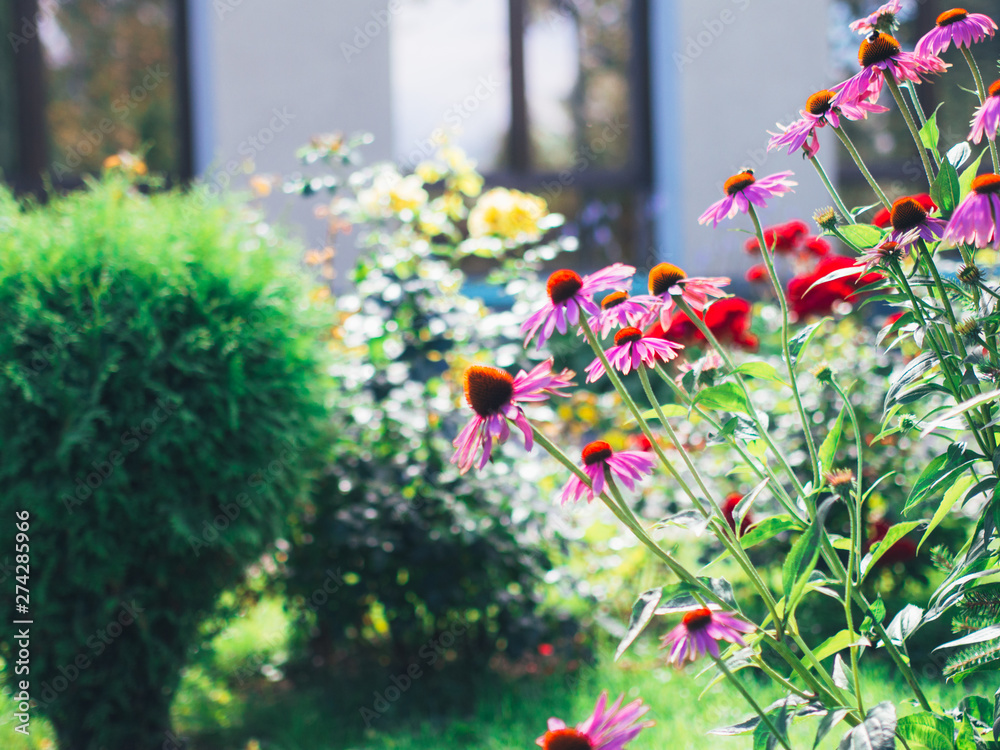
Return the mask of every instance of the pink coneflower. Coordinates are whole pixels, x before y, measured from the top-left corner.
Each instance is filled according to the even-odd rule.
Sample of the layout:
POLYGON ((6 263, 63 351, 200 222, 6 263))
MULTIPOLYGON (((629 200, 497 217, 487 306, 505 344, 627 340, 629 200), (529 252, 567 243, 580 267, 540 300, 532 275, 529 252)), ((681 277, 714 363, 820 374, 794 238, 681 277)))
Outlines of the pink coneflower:
POLYGON ((536 744, 544 750, 621 750, 640 733, 642 729, 655 725, 650 721, 642 722, 638 721, 650 708, 637 699, 622 707, 623 695, 619 697, 610 708, 606 708, 608 695, 605 690, 599 698, 592 715, 574 729, 569 728, 562 720, 555 718, 548 719, 548 731, 536 740, 536 744))
POLYGON ((922 57, 940 55, 954 42, 957 47, 971 48, 972 43, 979 42, 994 35, 997 25, 991 18, 983 14, 971 13, 961 8, 954 8, 940 14, 936 20, 936 26, 919 40, 915 48, 915 53, 922 57))
POLYGON ((852 22, 848 27, 853 31, 866 35, 873 31, 891 31, 898 25, 894 19, 901 11, 901 0, 891 0, 878 8, 875 12, 864 18, 852 22))
POLYGON ((972 129, 968 138, 976 144, 980 143, 984 134, 991 140, 995 139, 1000 123, 1000 79, 989 85, 988 96, 983 104, 976 110, 971 124, 972 129))
POLYGON ((946 225, 944 221, 929 217, 922 204, 914 197, 903 197, 896 200, 892 205, 890 212, 890 221, 893 228, 883 242, 895 242, 902 248, 906 248, 918 239, 922 239, 928 242, 936 241, 940 239, 946 225))
POLYGON ((601 308, 591 299, 595 293, 609 289, 626 290, 630 287, 630 281, 635 271, 634 267, 616 263, 611 266, 581 278, 576 272, 568 269, 558 270, 551 274, 547 283, 548 303, 524 322, 520 331, 526 334, 525 345, 538 333, 536 347, 540 348, 555 330, 566 334, 568 324, 575 326, 579 324, 580 310, 596 316, 601 308))
MULTIPOLYGON (((654 367, 657 361, 668 361, 677 357, 677 350, 684 349, 682 345, 662 338, 646 337, 640 329, 633 327, 626 327, 617 332, 614 339, 616 345, 604 352, 612 367, 626 375, 644 364, 648 367, 654 367)), ((594 382, 605 374, 604 364, 598 356, 586 369, 588 375, 586 383, 594 382)))
POLYGON ((669 323, 674 305, 674 296, 681 296, 693 309, 702 310, 709 304, 711 298, 726 297, 726 292, 721 288, 731 283, 731 279, 727 277, 688 277, 684 271, 674 264, 664 262, 656 265, 650 270, 648 278, 649 295, 635 296, 634 300, 647 304, 651 310, 659 310, 660 323, 666 327, 669 323))
POLYGON ((592 330, 599 331, 602 337, 606 337, 612 329, 631 326, 644 327, 656 313, 650 309, 649 300, 645 296, 637 297, 630 297, 627 291, 617 291, 606 296, 602 301, 600 314, 590 318, 588 322, 592 330))
POLYGON ((537 365, 528 374, 521 370, 516 377, 501 368, 475 365, 466 370, 464 381, 465 399, 475 414, 453 443, 456 451, 451 460, 464 473, 472 467, 477 451, 482 448, 483 453, 477 467, 481 469, 490 460, 494 439, 503 444, 510 435, 508 420, 512 420, 523 434, 526 448, 530 451, 533 445, 532 428, 519 404, 546 401, 550 395, 569 396, 559 390, 572 385, 573 371, 567 370, 553 374, 551 359, 537 365))
POLYGON ((680 666, 686 661, 693 661, 703 654, 707 652, 718 658, 719 654, 718 641, 722 640, 743 646, 745 643, 740 634, 753 632, 756 628, 752 625, 728 614, 719 611, 718 605, 710 604, 708 606, 688 611, 684 616, 682 622, 663 638, 663 649, 673 644, 667 662, 680 666))
POLYGON ((699 224, 706 224, 711 221, 714 227, 724 219, 732 218, 738 212, 748 213, 750 204, 760 207, 766 207, 766 199, 778 196, 790 191, 798 183, 786 179, 794 174, 790 171, 779 172, 757 180, 752 170, 747 169, 725 180, 724 187, 726 197, 713 204, 699 217, 699 224))
POLYGON ((943 241, 956 244, 962 242, 978 247, 985 247, 991 243, 1000 250, 1000 236, 996 231, 996 223, 1000 213, 1000 175, 990 173, 979 176, 973 180, 971 191, 955 210, 944 231, 943 241))
POLYGON ((807 100, 805 109, 800 111, 802 118, 787 126, 777 125, 783 131, 779 133, 767 133, 772 136, 768 144, 768 150, 789 146, 787 154, 791 155, 803 147, 808 156, 814 156, 819 148, 817 129, 825 126, 828 122, 835 128, 840 127, 840 114, 850 120, 859 120, 866 119, 868 114, 887 112, 887 108, 864 99, 853 102, 845 100, 834 106, 833 101, 838 92, 830 90, 822 90, 811 95, 807 100))
POLYGON ((625 451, 613 452, 609 444, 603 441, 596 441, 588 444, 582 451, 582 470, 589 477, 592 486, 588 487, 579 477, 573 474, 563 489, 561 495, 561 502, 577 501, 586 494, 588 503, 604 491, 606 474, 606 470, 610 472, 612 479, 618 480, 630 490, 634 490, 635 483, 651 473, 655 465, 653 454, 645 451, 625 451))
POLYGON ((832 105, 857 104, 863 100, 877 101, 883 85, 885 75, 891 75, 896 84, 906 81, 920 83, 924 74, 944 72, 949 66, 934 55, 924 56, 902 51, 899 42, 893 37, 884 33, 874 32, 860 44, 858 59, 862 69, 858 74, 833 88, 838 92, 832 105))
POLYGON ((863 266, 865 274, 878 267, 890 268, 904 259, 909 253, 908 246, 901 246, 896 242, 883 239, 879 244, 872 248, 865 250, 859 258, 855 261, 854 265, 863 266))

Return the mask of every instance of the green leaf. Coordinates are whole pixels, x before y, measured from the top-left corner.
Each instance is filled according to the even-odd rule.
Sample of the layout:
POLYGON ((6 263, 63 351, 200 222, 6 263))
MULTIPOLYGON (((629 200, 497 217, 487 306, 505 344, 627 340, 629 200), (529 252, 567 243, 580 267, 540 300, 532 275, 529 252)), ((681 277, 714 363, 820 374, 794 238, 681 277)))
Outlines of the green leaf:
POLYGON ((783 380, 774 366, 765 362, 750 362, 738 366, 733 373, 746 377, 771 381, 788 387, 787 381, 783 380))
POLYGON ((962 142, 954 146, 947 152, 945 157, 957 170, 971 155, 972 149, 968 142, 962 142))
POLYGON ((923 621, 924 610, 912 604, 908 604, 895 616, 886 629, 886 632, 893 644, 902 648, 909 636, 919 628, 923 621))
POLYGON ((802 351, 817 330, 826 322, 831 318, 826 317, 801 329, 789 342, 789 350, 791 358, 791 363, 793 367, 797 364, 798 359, 802 351))
POLYGON ((861 577, 862 582, 878 560, 890 550, 899 540, 918 527, 924 525, 924 520, 900 523, 893 526, 888 530, 884 538, 874 545, 861 561, 861 577))
POLYGON ((749 415, 749 406, 746 396, 740 387, 734 383, 728 382, 704 389, 695 396, 694 403, 710 409, 722 411, 740 411, 749 415))
POLYGON ((833 428, 828 434, 821 445, 818 454, 820 463, 821 471, 828 471, 832 468, 833 462, 839 443, 841 437, 846 408, 842 408, 840 412, 833 428))
POLYGON ((965 413, 984 404, 997 400, 1000 396, 1000 388, 986 393, 980 394, 965 401, 947 410, 937 419, 925 426, 921 433, 922 438, 926 437, 934 430, 955 417, 965 413))
POLYGON ((813 750, 817 748, 822 741, 829 733, 849 712, 845 709, 838 709, 834 710, 829 710, 820 723, 813 745, 813 750))
POLYGON ((814 521, 795 543, 785 560, 782 570, 782 578, 786 617, 791 614, 804 591, 809 576, 815 567, 820 552, 820 539, 825 519, 836 498, 829 498, 818 510, 814 521))
POLYGON ((960 187, 960 195, 962 199, 970 192, 972 183, 977 175, 981 162, 989 149, 984 149, 973 163, 963 171, 959 179, 960 187))
POLYGON ((961 638, 942 644, 933 650, 936 651, 947 648, 952 648, 980 643, 993 640, 1000 639, 1000 625, 991 625, 961 638))
POLYGON ((905 716, 899 719, 897 723, 896 731, 908 744, 910 748, 925 748, 929 750, 953 750, 954 746, 953 738, 955 733, 955 725, 952 719, 926 712, 922 712, 905 716))
POLYGON ((961 478, 946 491, 943 499, 931 520, 918 545, 918 553, 920 548, 934 530, 943 520, 951 509, 960 499, 964 499, 966 493, 976 480, 975 475, 969 474, 961 478))
POLYGON ((813 651, 817 659, 822 660, 831 656, 842 650, 858 645, 869 645, 868 640, 860 636, 845 629, 830 637, 813 651))
POLYGON ((936 151, 937 149, 939 137, 939 130, 936 121, 937 109, 933 114, 929 117, 919 132, 919 136, 922 144, 929 150, 936 151))
POLYGON ((663 594, 663 587, 658 587, 642 593, 634 604, 626 632, 616 651, 614 659, 616 662, 634 641, 651 620, 655 613, 663 594))
POLYGON ((895 706, 890 702, 882 702, 869 711, 864 722, 848 732, 838 746, 838 750, 893 750, 897 747, 895 741, 896 719, 895 706))
POLYGON ((904 507, 904 514, 928 497, 931 493, 945 482, 977 461, 981 457, 974 452, 967 450, 964 441, 949 446, 946 452, 934 458, 925 468, 911 490, 904 507))
MULTIPOLYGON (((666 419, 675 418, 686 418, 689 412, 687 408, 676 404, 666 404, 660 406, 660 409, 666 419)), ((659 418, 654 409, 650 409, 640 414, 642 419, 647 422, 655 420, 659 421, 659 418)), ((624 423, 627 426, 637 424, 637 421, 634 416, 630 416, 624 423)))
POLYGON ((883 231, 877 227, 869 224, 857 224, 839 227, 838 226, 837 231, 842 239, 856 250, 859 251, 874 247, 881 241, 884 235, 883 231))
POLYGON ((720 444, 726 442, 727 438, 732 438, 744 442, 749 442, 761 439, 760 435, 752 420, 745 417, 736 416, 727 420, 718 434, 709 436, 708 441, 709 444, 720 444))
MULTIPOLYGON (((656 609, 655 614, 660 615, 674 614, 702 606, 691 592, 698 591, 704 599, 704 590, 689 583, 677 583, 663 588, 663 600, 656 609)), ((731 585, 726 579, 718 578, 700 577, 696 579, 707 589, 712 592, 734 610, 739 611, 731 585)))
POLYGON ((949 162, 944 160, 941 164, 939 173, 931 187, 930 195, 942 214, 949 215, 957 205, 961 196, 961 188, 956 168, 949 162))
POLYGON ((793 530, 798 531, 802 529, 801 524, 789 515, 780 515, 766 518, 752 526, 739 540, 743 549, 749 549, 770 539, 781 532, 793 530))

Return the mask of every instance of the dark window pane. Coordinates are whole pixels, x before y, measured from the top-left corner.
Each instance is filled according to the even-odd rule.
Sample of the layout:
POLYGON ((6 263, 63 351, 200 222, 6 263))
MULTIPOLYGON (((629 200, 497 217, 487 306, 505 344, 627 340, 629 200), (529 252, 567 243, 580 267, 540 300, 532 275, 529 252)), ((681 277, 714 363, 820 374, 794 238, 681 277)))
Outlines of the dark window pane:
POLYGON ((525 77, 533 167, 541 171, 562 169, 573 165, 577 154, 587 154, 589 162, 597 167, 613 169, 627 166, 630 152, 630 98, 636 94, 630 89, 629 70, 633 49, 630 20, 633 6, 631 0, 530 0, 525 39, 525 77))
POLYGON ((39 29, 46 69, 47 95, 46 117, 49 128, 51 170, 57 181, 71 174, 98 171, 105 158, 121 150, 145 151, 150 170, 176 176, 180 173, 180 146, 178 126, 177 88, 180 71, 176 58, 174 1, 162 0, 40 0, 41 22, 39 29))

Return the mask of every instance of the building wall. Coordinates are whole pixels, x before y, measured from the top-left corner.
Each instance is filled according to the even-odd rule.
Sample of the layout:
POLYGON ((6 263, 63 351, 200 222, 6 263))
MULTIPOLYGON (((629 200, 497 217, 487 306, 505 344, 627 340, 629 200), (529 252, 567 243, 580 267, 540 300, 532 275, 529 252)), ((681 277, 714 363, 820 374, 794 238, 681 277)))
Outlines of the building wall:
MULTIPOLYGON (((655 247, 645 249, 644 266, 661 258, 675 261, 691 274, 726 273, 739 277, 751 261, 739 250, 746 235, 697 225, 697 215, 721 196, 723 180, 746 165, 764 174, 790 168, 798 172, 800 185, 792 196, 776 200, 763 216, 766 223, 810 217, 815 208, 830 203, 812 169, 799 157, 766 151, 767 130, 794 119, 809 93, 830 84, 825 28, 830 0, 791 3, 783 0, 652 0, 650 22, 656 229, 655 247)), ((406 22, 406 0, 215 0, 191 4, 196 151, 196 168, 210 184, 245 186, 248 165, 257 171, 288 174, 297 168, 293 152, 316 133, 335 130, 372 132, 377 140, 365 151, 371 161, 393 156, 390 36, 395 24, 406 22)), ((325 226, 311 215, 317 201, 274 195, 267 202, 271 215, 293 226, 312 245, 323 243, 325 226)), ((819 153, 829 173, 835 174, 834 151, 827 146, 819 153)), ((340 272, 350 267, 350 248, 341 248, 340 272)), ((728 225, 746 229, 748 220, 728 225)))
MULTIPOLYGON (((779 0, 682 0, 670 3, 653 0, 652 36, 654 124, 653 128, 656 171, 657 254, 682 266, 690 274, 741 274, 752 262, 740 249, 747 236, 727 229, 753 229, 748 218, 724 223, 714 230, 697 224, 697 217, 722 195, 723 180, 747 166, 762 174, 793 169, 799 184, 794 193, 773 201, 761 217, 766 225, 798 217, 809 222, 815 209, 831 202, 811 165, 797 155, 789 156, 783 151, 766 152, 767 131, 794 120, 810 94, 837 82, 829 77, 829 52, 825 31, 828 22, 829 0, 790 2, 779 0)), ((836 174, 835 150, 830 147, 831 134, 822 132, 820 158, 829 174, 836 174)))

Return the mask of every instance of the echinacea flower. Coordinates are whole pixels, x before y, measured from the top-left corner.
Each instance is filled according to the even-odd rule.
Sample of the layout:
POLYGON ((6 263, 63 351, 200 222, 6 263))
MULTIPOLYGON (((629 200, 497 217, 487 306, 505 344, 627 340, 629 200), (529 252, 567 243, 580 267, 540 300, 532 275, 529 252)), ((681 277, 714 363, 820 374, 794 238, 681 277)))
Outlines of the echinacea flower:
POLYGON ((666 326, 674 305, 674 297, 679 296, 692 308, 698 310, 704 309, 709 303, 709 298, 718 298, 726 295, 722 288, 732 282, 729 277, 688 277, 683 269, 671 263, 664 262, 656 265, 650 270, 648 278, 649 295, 641 295, 632 299, 648 304, 650 308, 659 310, 661 322, 666 326))
POLYGON ((739 212, 747 213, 751 204, 760 207, 766 207, 766 199, 778 196, 790 191, 797 183, 788 179, 794 173, 790 171, 779 172, 757 180, 752 170, 747 169, 727 179, 724 184, 725 197, 708 208, 699 218, 699 224, 713 223, 713 227, 717 226, 722 220, 731 218, 739 212))
POLYGON ((635 489, 635 483, 651 473, 656 463, 653 454, 645 451, 613 451, 606 441, 594 441, 585 446, 582 452, 582 471, 590 478, 591 488, 574 473, 563 489, 561 495, 562 504, 577 501, 586 494, 588 503, 604 491, 607 474, 613 479, 620 482, 631 491, 635 489))
POLYGON ((1000 250, 1000 236, 996 231, 997 220, 1000 215, 1000 175, 988 173, 978 176, 973 180, 970 193, 966 197, 956 208, 944 231, 943 241, 956 244, 961 242, 978 247, 985 247, 991 243, 1000 250))
POLYGON ((862 100, 877 101, 886 75, 892 76, 893 81, 898 84, 904 81, 921 82, 924 75, 943 72, 949 67, 939 57, 932 55, 923 56, 903 51, 896 38, 884 33, 874 32, 860 44, 858 58, 862 71, 834 88, 838 93, 831 104, 836 107, 853 104, 858 105, 862 100))
MULTIPOLYGON (((614 338, 615 345, 605 352, 610 365, 625 375, 645 364, 648 367, 654 367, 657 361, 668 361, 677 357, 677 350, 682 349, 682 345, 662 338, 646 337, 640 329, 633 327, 626 327, 617 332, 614 338)), ((605 367, 599 356, 586 369, 588 383, 596 381, 605 374, 605 367)))
POLYGON ((579 324, 580 310, 595 316, 601 309, 591 298, 595 293, 609 289, 626 290, 630 287, 630 281, 635 272, 635 267, 616 263, 601 270, 583 277, 569 269, 558 270, 551 274, 547 283, 548 301, 544 307, 533 314, 522 325, 521 332, 526 334, 525 345, 537 334, 536 348, 540 348, 555 330, 566 334, 568 324, 575 326, 579 324))
POLYGON ((667 634, 663 639, 663 649, 672 645, 667 662, 681 667, 685 661, 693 661, 707 652, 718 659, 719 656, 718 640, 745 646, 742 634, 753 632, 756 627, 729 614, 719 611, 720 607, 714 603, 707 606, 691 610, 685 613, 681 623, 667 634))
POLYGON ((901 0, 891 0, 866 17, 852 22, 848 27, 853 31, 866 35, 874 30, 881 31, 892 31, 897 24, 895 18, 901 11, 901 0))
POLYGON ((947 49, 953 41, 957 47, 971 48, 973 43, 982 41, 988 37, 992 37, 997 29, 996 23, 989 17, 983 14, 971 13, 962 8, 955 8, 942 13, 937 17, 935 27, 921 38, 915 46, 915 53, 922 57, 939 55, 947 49))
POLYGON ((892 268, 908 256, 909 252, 908 246, 902 246, 895 242, 884 239, 879 244, 872 248, 865 250, 859 258, 855 261, 855 265, 863 266, 864 272, 869 272, 877 267, 892 268))
POLYGON ((536 744, 544 750, 621 750, 639 734, 642 729, 653 726, 654 722, 648 721, 642 722, 638 721, 650 708, 637 699, 621 707, 624 696, 620 696, 611 707, 607 708, 608 693, 604 691, 600 695, 592 715, 585 721, 577 725, 575 729, 569 728, 561 719, 553 718, 548 719, 548 731, 536 740, 536 744))
MULTIPOLYGON (((923 193, 909 196, 914 200, 928 213, 936 211, 938 207, 927 193, 923 193)), ((882 208, 873 216, 871 223, 880 228, 884 228, 890 225, 891 221, 891 214, 890 209, 882 208)))
POLYGON ((979 145, 984 135, 991 140, 995 139, 1000 123, 1000 79, 992 83, 988 90, 988 95, 984 103, 976 110, 971 124, 972 128, 967 138, 979 145))
POLYGON ((552 371, 553 359, 538 364, 528 373, 521 371, 515 376, 500 368, 476 365, 466 371, 464 381, 465 399, 475 414, 453 443, 456 451, 451 460, 464 473, 473 466, 477 451, 482 448, 482 456, 476 468, 482 469, 490 458, 494 440, 503 443, 510 435, 508 420, 513 421, 523 434, 526 448, 529 452, 533 446, 532 428, 519 404, 546 401, 550 395, 569 396, 559 390, 571 386, 574 373, 567 369, 557 374, 552 371))
POLYGON ((772 136, 768 144, 768 150, 789 146, 787 152, 790 156, 801 148, 805 150, 807 156, 813 157, 819 150, 817 129, 825 126, 828 122, 835 128, 840 128, 840 115, 849 120, 859 120, 866 119, 869 113, 882 113, 890 110, 865 98, 853 101, 844 99, 835 105, 834 101, 837 97, 837 92, 832 90, 821 90, 810 96, 807 100, 805 109, 799 111, 803 117, 787 126, 778 125, 782 132, 776 133, 767 132, 772 136))
POLYGON ((607 336, 613 328, 618 328, 632 326, 643 327, 655 313, 650 308, 648 298, 644 297, 630 297, 627 291, 617 291, 608 295, 602 300, 600 313, 596 316, 590 318, 588 322, 592 330, 599 331, 602 337, 607 336))
POLYGON ((946 225, 943 220, 928 217, 928 212, 915 197, 901 197, 893 203, 890 212, 890 222, 893 228, 883 242, 896 242, 900 247, 905 248, 914 243, 918 238, 930 242, 940 239, 946 225))

